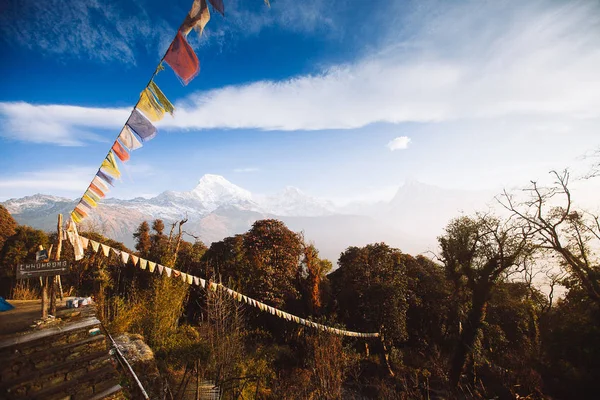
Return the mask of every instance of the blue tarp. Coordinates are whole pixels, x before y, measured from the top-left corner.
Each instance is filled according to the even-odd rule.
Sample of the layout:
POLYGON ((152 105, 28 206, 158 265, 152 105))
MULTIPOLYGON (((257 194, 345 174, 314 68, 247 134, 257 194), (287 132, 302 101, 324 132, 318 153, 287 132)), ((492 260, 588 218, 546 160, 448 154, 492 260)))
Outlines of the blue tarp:
POLYGON ((14 306, 10 304, 2 297, 0 297, 0 312, 7 311, 15 308, 14 306))

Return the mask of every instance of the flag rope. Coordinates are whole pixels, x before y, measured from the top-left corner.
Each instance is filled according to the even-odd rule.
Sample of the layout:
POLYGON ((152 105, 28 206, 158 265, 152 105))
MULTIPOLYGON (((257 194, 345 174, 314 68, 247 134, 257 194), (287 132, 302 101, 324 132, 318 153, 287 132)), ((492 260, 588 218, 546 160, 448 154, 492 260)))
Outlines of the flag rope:
POLYGON ((268 305, 216 282, 208 281, 199 277, 176 270, 131 254, 111 247, 80 235, 75 240, 85 239, 81 246, 85 251, 90 245, 95 253, 102 252, 108 257, 111 251, 120 258, 125 265, 130 259, 134 265, 144 270, 148 269, 151 274, 157 269, 160 275, 166 274, 168 277, 179 278, 184 282, 190 285, 195 285, 215 292, 219 290, 229 295, 237 301, 247 304, 285 320, 316 329, 343 336, 367 338, 372 338, 381 337, 378 332, 365 333, 346 330, 332 327, 314 322, 286 312, 280 309, 268 305))

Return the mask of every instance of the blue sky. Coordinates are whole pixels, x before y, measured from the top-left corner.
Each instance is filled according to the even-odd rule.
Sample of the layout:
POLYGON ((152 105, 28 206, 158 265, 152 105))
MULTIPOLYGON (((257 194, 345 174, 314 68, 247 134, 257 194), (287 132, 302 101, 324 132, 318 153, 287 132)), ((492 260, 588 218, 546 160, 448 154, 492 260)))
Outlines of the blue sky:
MULTIPOLYGON (((190 190, 204 173, 219 174, 254 193, 273 193, 290 184, 310 194, 340 201, 388 198, 407 178, 450 188, 498 190, 504 186, 522 185, 545 174, 549 169, 584 164, 580 156, 600 146, 600 2, 506 1, 272 0, 270 9, 260 0, 225 0, 225 19, 214 11, 202 39, 193 32, 188 36, 201 62, 201 74, 187 86, 182 86, 168 67, 155 80, 177 108, 174 119, 168 116, 159 123, 159 135, 136 152, 123 168, 123 180, 112 193, 116 198, 158 194, 164 190, 190 190)), ((82 195, 191 4, 191 0, 160 1, 59 1, 7 0, 0 5, 0 43, 4 54, 0 69, 0 200, 41 192, 75 198, 82 195)))

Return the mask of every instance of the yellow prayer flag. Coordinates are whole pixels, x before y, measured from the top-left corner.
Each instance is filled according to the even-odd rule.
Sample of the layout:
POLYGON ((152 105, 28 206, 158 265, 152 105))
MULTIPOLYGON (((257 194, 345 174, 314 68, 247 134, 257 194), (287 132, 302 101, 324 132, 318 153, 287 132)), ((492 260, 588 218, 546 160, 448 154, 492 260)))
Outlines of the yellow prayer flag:
POLYGON ((97 208, 97 203, 87 192, 83 195, 83 199, 85 199, 88 204, 95 208, 96 206, 97 208))
POLYGON ((113 153, 112 150, 111 150, 103 162, 101 166, 103 170, 111 175, 116 178, 120 178, 121 174, 119 170, 113 153))
POLYGON ((161 105, 158 102, 150 90, 147 88, 140 94, 140 99, 136 107, 138 110, 142 111, 147 118, 151 121, 156 122, 162 119, 164 115, 165 111, 161 105))
POLYGON ((156 85, 154 81, 151 81, 149 86, 148 87, 148 88, 160 103, 163 109, 167 112, 173 115, 174 111, 174 107, 157 85, 156 85))

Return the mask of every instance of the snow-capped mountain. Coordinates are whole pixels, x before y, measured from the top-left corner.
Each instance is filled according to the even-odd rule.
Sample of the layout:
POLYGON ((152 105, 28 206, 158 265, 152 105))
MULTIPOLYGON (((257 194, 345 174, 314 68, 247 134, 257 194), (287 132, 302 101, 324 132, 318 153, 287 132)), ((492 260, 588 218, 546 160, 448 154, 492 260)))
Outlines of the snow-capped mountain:
MULTIPOLYGON (((84 223, 112 238, 133 247, 133 234, 141 222, 161 218, 166 224, 188 217, 187 231, 199 237, 207 244, 229 236, 247 231, 256 220, 267 218, 279 218, 295 231, 304 231, 306 239, 315 243, 325 257, 335 260, 346 247, 382 241, 408 252, 419 252, 436 247, 435 239, 449 220, 463 212, 469 212, 482 207, 491 196, 486 193, 449 190, 416 182, 409 182, 402 186, 391 201, 374 204, 358 204, 336 207, 332 202, 311 196, 294 187, 287 187, 280 192, 272 195, 257 195, 232 183, 219 175, 204 175, 193 189, 184 192, 166 191, 150 199, 140 197, 129 200, 110 198, 103 201, 84 223)), ((3 204, 19 223, 46 230, 54 230, 56 226, 56 216, 59 212, 66 216, 76 204, 76 200, 39 194, 18 199, 10 199, 3 204)))
POLYGON ((330 215, 337 212, 333 203, 329 201, 320 199, 307 195, 299 189, 288 185, 282 192, 269 196, 254 196, 255 200, 263 211, 276 215, 287 216, 317 216, 330 215))

